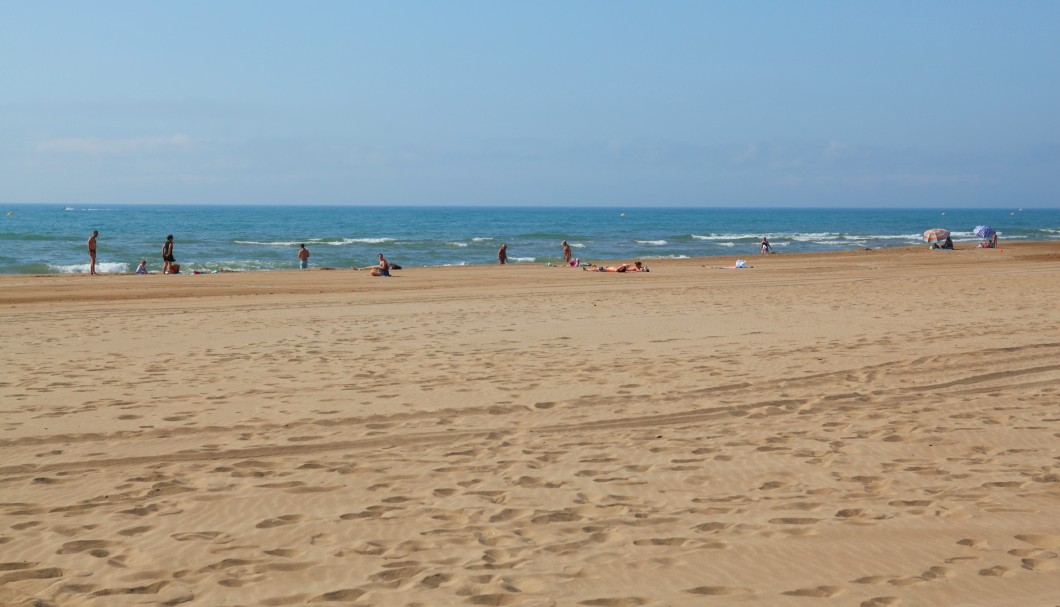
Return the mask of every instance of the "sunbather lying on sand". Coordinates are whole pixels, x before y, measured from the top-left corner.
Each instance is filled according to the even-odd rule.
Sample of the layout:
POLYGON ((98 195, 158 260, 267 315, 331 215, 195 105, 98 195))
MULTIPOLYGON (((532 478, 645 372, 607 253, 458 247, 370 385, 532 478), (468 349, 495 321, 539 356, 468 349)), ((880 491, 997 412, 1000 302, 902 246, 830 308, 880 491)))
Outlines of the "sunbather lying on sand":
POLYGON ((647 266, 642 265, 642 262, 637 261, 632 264, 623 264, 619 266, 601 266, 591 270, 588 268, 583 267, 583 270, 587 271, 606 272, 617 272, 621 273, 628 272, 646 272, 650 271, 647 266))

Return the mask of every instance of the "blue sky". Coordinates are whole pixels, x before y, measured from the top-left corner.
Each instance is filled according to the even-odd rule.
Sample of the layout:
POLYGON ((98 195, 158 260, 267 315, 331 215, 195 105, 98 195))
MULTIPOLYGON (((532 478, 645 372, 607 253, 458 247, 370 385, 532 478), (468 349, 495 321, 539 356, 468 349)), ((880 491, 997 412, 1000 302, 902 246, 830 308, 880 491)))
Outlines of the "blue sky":
POLYGON ((1060 207, 1060 2, 574 2, 261 2, 73 2, 0 0, 0 203, 175 203, 747 206, 1060 207))

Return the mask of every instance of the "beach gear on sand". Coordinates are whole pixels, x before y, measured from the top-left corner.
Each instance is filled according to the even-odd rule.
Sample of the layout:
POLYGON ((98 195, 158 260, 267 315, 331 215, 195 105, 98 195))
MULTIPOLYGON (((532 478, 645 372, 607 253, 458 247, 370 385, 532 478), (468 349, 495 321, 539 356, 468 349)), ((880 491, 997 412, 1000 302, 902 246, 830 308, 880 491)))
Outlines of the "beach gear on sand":
POLYGON ((925 231, 923 235, 925 242, 932 243, 937 243, 945 240, 950 234, 948 230, 941 228, 933 228, 925 231))

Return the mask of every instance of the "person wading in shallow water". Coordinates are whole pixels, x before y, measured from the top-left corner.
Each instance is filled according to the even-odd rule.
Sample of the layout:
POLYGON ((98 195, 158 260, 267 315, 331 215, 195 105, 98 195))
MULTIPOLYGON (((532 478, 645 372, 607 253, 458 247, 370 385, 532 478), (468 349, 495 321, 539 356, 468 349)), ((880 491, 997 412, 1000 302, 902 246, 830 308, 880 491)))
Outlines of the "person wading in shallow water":
POLYGON ((497 255, 499 264, 503 265, 507 263, 507 243, 503 243, 499 249, 497 255))
POLYGON ((98 230, 95 230, 87 242, 87 246, 90 259, 90 275, 96 275, 96 263, 97 257, 96 253, 97 243, 97 238, 99 234, 98 230))

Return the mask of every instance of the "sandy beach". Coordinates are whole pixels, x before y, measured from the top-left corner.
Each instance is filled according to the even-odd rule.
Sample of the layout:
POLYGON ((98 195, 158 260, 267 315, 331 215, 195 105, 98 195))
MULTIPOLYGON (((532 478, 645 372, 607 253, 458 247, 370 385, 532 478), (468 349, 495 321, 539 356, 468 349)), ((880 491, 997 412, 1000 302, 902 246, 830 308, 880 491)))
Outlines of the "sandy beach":
POLYGON ((1060 243, 1004 243, 1004 250, 929 251, 925 247, 747 257, 749 269, 721 269, 736 258, 649 261, 650 274, 605 274, 536 265, 404 269, 388 280, 344 269, 184 275, 0 276, 0 605, 491 605, 628 607, 641 605, 1054 606, 1060 597, 1060 243))

